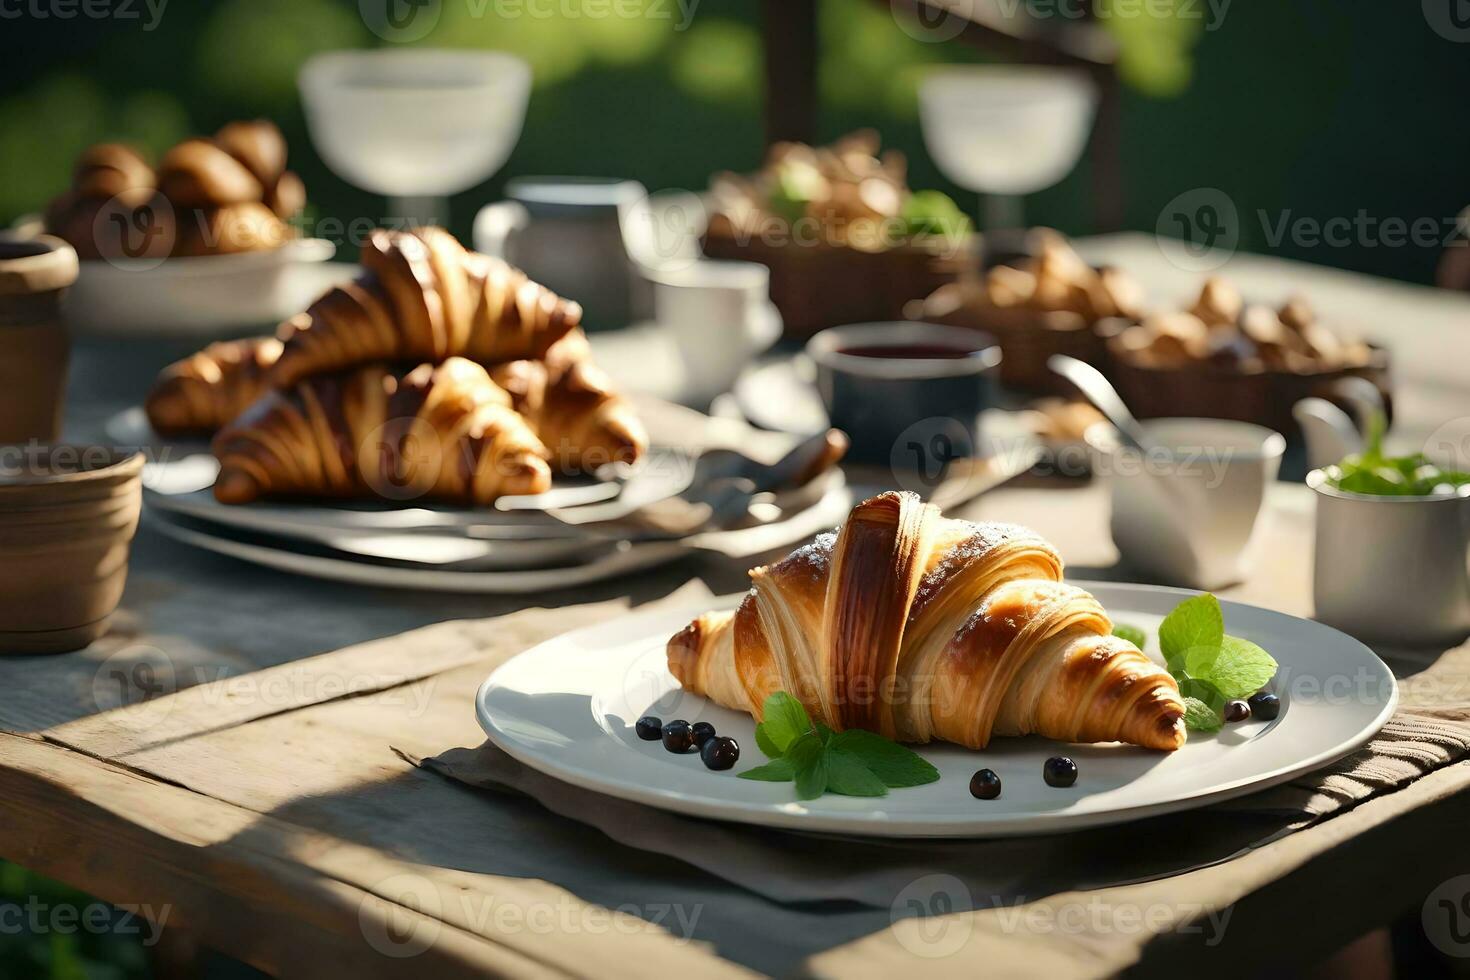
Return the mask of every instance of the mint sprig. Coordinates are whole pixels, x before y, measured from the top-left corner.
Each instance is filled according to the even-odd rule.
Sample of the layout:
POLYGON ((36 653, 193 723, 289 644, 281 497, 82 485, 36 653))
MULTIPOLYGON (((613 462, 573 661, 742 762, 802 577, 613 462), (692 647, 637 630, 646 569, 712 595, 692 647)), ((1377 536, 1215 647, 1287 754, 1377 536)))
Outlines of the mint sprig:
POLYGON ((1147 641, 1147 634, 1142 628, 1125 624, 1115 624, 1111 634, 1125 640, 1142 650, 1147 641))
POLYGON ((1224 633, 1223 616, 1218 599, 1209 592, 1182 601, 1164 620, 1159 627, 1160 646, 1169 670, 1179 684, 1186 708, 1185 721, 1189 731, 1215 731, 1221 727, 1223 707, 1227 701, 1247 697, 1264 687, 1275 675, 1278 665, 1269 653, 1253 642, 1224 633))
POLYGON ((855 729, 838 733, 819 721, 813 722, 800 702, 787 692, 775 692, 763 704, 763 719, 756 727, 756 744, 771 762, 739 774, 740 778, 777 782, 793 781, 799 799, 815 799, 827 792, 856 797, 884 797, 889 789, 916 786, 937 780, 940 774, 931 764, 907 748, 870 731, 855 729))

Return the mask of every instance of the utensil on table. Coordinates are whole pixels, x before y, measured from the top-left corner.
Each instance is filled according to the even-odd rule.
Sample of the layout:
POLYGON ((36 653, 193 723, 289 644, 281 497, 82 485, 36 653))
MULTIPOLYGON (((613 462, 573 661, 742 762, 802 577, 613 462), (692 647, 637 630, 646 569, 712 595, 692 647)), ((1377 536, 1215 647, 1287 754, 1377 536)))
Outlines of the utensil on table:
POLYGON ((30 239, 0 241, 0 340, 4 346, 4 355, 0 357, 0 443, 50 442, 60 436, 64 389, 70 347, 60 308, 62 297, 77 278, 79 265, 75 250, 58 238, 43 235, 30 239))
POLYGON ((1093 471, 1109 480, 1112 537, 1126 564, 1163 582, 1201 589, 1219 588, 1243 580, 1254 555, 1258 518, 1267 488, 1276 478, 1286 441, 1279 433, 1248 423, 1211 419, 1181 418, 1140 422, 1147 451, 1141 452, 1118 438, 1118 429, 1100 422, 1086 432, 1087 443, 1099 455, 1093 471))
POLYGON ((624 501, 547 511, 551 516, 569 524, 606 533, 623 532, 636 540, 663 537, 682 537, 705 529, 729 527, 747 518, 754 504, 773 501, 779 494, 788 494, 786 508, 804 505, 807 499, 789 497, 794 491, 819 488, 818 477, 832 470, 847 452, 849 441, 842 431, 832 429, 804 438, 775 463, 765 464, 731 450, 713 450, 702 454, 696 463, 694 476, 683 493, 639 506, 624 501))
POLYGON ((59 445, 0 448, 0 654, 34 654, 63 652, 82 648, 103 635, 125 585, 131 540, 136 530, 141 504, 140 476, 144 458, 102 446, 59 445))
POLYGON ((1307 475, 1307 484, 1315 493, 1314 598, 1316 619, 1362 638, 1412 646, 1456 644, 1470 635, 1470 485, 1427 496, 1380 496, 1354 493, 1334 488, 1327 472, 1318 468, 1307 475))
POLYGON ((1108 420, 1131 449, 1140 452, 1148 452, 1146 431, 1129 410, 1116 390, 1096 367, 1066 355, 1053 355, 1046 361, 1051 370, 1070 381, 1108 420))
POLYGON ((822 331, 807 342, 806 353, 816 367, 817 387, 832 423, 850 436, 854 462, 886 464, 901 471, 942 469, 955 459, 974 456, 980 443, 979 414, 990 402, 989 374, 1000 362, 1000 350, 989 335, 974 330, 910 322, 892 322, 843 326, 822 331))

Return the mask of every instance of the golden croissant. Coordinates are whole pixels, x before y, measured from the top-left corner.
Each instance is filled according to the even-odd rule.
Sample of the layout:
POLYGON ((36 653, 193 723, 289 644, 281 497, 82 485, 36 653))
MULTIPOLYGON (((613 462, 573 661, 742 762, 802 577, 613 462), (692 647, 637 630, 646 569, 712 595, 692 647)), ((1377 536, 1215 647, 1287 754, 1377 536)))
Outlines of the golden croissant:
POLYGON ((407 232, 373 231, 360 256, 367 273, 354 283, 331 290, 303 313, 286 322, 281 333, 285 348, 276 368, 278 385, 288 385, 314 374, 377 361, 439 362, 454 355, 490 364, 525 358, 543 358, 550 347, 581 321, 581 306, 563 299, 497 258, 467 251, 450 233, 436 227, 407 232))
POLYGON ((759 718, 765 697, 781 689, 800 699, 810 714, 835 729, 862 728, 905 742, 948 741, 979 750, 995 736, 1033 734, 1068 742, 1118 741, 1172 751, 1185 742, 1184 708, 1175 679, 1128 642, 1111 634, 1111 622, 1093 595, 1061 581, 1062 561, 1053 547, 1033 531, 1018 526, 947 519, 912 494, 887 492, 855 506, 844 525, 771 566, 751 571, 753 586, 736 611, 702 615, 668 642, 669 669, 685 689, 759 718))
POLYGON ((165 436, 210 435, 233 420, 270 387, 269 374, 280 354, 283 345, 272 336, 212 343, 200 351, 166 367, 155 383, 145 402, 145 409, 154 432, 165 436))
POLYGON ((510 396, 492 382, 482 366, 461 358, 451 358, 438 365, 424 364, 403 373, 378 365, 315 376, 290 389, 270 391, 215 437, 213 448, 221 466, 213 492, 222 503, 239 504, 269 495, 345 498, 377 498, 397 501, 432 500, 483 506, 503 495, 545 492, 551 486, 545 448, 510 405, 510 396))
POLYGON ((633 463, 647 450, 648 436, 630 401, 613 389, 610 379, 590 361, 590 348, 581 329, 574 329, 549 349, 544 360, 517 360, 491 368, 491 377, 510 393, 514 406, 526 419, 550 451, 555 469, 570 473, 587 473, 608 462, 633 463))

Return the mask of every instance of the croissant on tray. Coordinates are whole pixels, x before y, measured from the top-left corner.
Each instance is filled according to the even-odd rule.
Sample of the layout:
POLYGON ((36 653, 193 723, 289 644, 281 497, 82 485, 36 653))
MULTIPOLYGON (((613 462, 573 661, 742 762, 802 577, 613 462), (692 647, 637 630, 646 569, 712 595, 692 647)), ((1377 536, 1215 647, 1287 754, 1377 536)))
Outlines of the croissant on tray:
POLYGON ((366 274, 353 283, 332 290, 281 328, 285 347, 276 369, 278 384, 287 385, 314 374, 377 361, 437 362, 456 355, 489 364, 528 358, 543 358, 550 347, 580 323, 581 306, 563 299, 499 259, 466 250, 451 234, 439 228, 420 228, 411 232, 373 231, 361 252, 366 274))
POLYGON ((771 566, 751 571, 753 586, 736 611, 702 615, 668 642, 669 669, 685 689, 759 718, 766 696, 783 689, 799 699, 811 715, 835 729, 862 728, 905 742, 949 741, 980 750, 995 736, 1033 734, 1070 742, 1120 741, 1159 750, 1175 750, 1185 742, 1184 708, 1175 679, 1126 640, 1111 635, 1111 623, 1098 601, 1084 590, 1061 582, 1062 561, 1053 547, 1031 530, 1015 526, 948 519, 910 493, 887 492, 856 505, 844 525, 771 566))
POLYGON ((269 375, 282 350, 280 342, 271 336, 212 343, 200 351, 168 366, 160 374, 145 402, 145 410, 154 431, 165 436, 210 435, 233 420, 270 387, 269 375))
POLYGON ((648 447, 648 436, 630 401, 615 390, 609 378, 590 361, 590 348, 581 329, 574 329, 550 348, 543 360, 520 359, 491 368, 491 377, 511 394, 513 405, 526 419, 550 451, 554 467, 561 472, 586 474, 609 462, 634 463, 648 447))
POLYGON ((377 365, 315 376, 293 387, 269 391, 215 437, 213 448, 221 466, 213 491, 222 503, 240 504, 265 496, 374 498, 398 501, 432 500, 483 506, 504 495, 545 492, 551 486, 545 448, 510 404, 510 395, 493 383, 482 366, 462 358, 449 358, 439 365, 424 364, 404 372, 377 365))

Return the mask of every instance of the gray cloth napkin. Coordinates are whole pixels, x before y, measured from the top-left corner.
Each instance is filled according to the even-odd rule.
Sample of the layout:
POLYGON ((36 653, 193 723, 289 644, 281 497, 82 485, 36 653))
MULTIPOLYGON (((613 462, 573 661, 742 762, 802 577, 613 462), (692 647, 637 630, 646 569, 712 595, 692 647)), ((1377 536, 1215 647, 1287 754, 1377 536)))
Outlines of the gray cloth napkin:
POLYGON ((1350 807, 1377 793, 1391 791, 1470 753, 1470 709, 1396 715, 1368 745, 1323 770, 1251 796, 1203 809, 1068 834, 997 840, 897 840, 809 835, 693 818, 579 789, 526 767, 488 742, 476 749, 457 748, 415 763, 470 786, 523 793, 566 820, 568 835, 580 835, 588 824, 622 845, 674 857, 779 903, 852 902, 887 909, 905 887, 927 874, 948 873, 964 881, 979 908, 1067 889, 1092 889, 1165 877, 1223 861, 1350 807))

